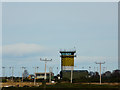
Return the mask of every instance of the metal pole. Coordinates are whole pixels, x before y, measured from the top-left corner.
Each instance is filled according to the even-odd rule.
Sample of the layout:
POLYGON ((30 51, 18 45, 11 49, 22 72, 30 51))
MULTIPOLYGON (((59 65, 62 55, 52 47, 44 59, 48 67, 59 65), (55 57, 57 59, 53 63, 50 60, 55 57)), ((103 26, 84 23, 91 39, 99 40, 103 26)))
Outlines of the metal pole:
MULTIPOLYGON (((11 76, 11 67, 8 68, 10 69, 9 72, 10 78, 11 76)), ((11 78, 10 79, 11 82, 11 78)))
POLYGON ((77 66, 73 66, 71 69, 71 84, 73 81, 73 73, 74 67, 78 67, 77 66))
POLYGON ((22 83, 23 81, 23 75, 24 69, 27 67, 22 67, 22 83))
POLYGON ((101 62, 100 64, 100 85, 101 83, 101 62))
POLYGON ((35 68, 35 73, 33 74, 35 74, 34 81, 34 86, 36 83, 36 72, 39 72, 38 71, 38 69, 40 67, 32 67, 35 68), (36 71, 36 68, 37 70, 37 71, 36 71))
MULTIPOLYGON (((10 76, 10 71, 9 69, 9 78, 10 76)), ((9 67, 10 70, 11 68, 9 67)))
POLYGON ((51 83, 51 79, 52 67, 50 67, 49 70, 49 83, 51 83))
POLYGON ((2 77, 5 77, 5 67, 2 67, 3 71, 2 69, 3 73, 2 77))
POLYGON ((22 83, 23 81, 23 76, 24 68, 22 68, 22 83))
POLYGON ((9 67, 12 71, 12 82, 13 80, 13 68, 15 67, 9 67))
POLYGON ((36 83, 36 66, 35 68, 35 73, 34 82, 34 86, 36 83))
POLYGON ((20 81, 20 71, 19 73, 19 83, 20 81))
POLYGON ((51 73, 50 71, 50 76, 49 83, 51 83, 51 73))
POLYGON ((12 67, 12 80, 13 82, 13 77, 14 71, 14 67, 12 67))

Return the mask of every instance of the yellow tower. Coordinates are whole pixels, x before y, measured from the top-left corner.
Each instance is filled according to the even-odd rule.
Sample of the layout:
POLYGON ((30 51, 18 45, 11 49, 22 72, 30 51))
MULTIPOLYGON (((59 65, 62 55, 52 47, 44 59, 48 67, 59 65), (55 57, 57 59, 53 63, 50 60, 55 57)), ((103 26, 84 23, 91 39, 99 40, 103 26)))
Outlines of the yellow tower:
POLYGON ((76 55, 73 55, 77 52, 75 50, 73 51, 69 51, 63 50, 65 51, 60 51, 61 55, 61 70, 73 70, 74 68, 74 57, 76 57, 76 55))

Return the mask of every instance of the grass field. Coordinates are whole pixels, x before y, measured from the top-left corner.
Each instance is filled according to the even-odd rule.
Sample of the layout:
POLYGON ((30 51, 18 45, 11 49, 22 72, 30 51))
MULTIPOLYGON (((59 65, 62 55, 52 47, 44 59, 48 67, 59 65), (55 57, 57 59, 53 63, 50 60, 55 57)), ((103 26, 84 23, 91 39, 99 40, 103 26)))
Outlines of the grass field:
POLYGON ((73 90, 120 90, 120 85, 114 84, 109 84, 111 85, 107 84, 101 84, 103 85, 95 84, 82 84, 74 83, 76 84, 66 83, 58 83, 56 84, 48 85, 44 86, 42 85, 36 86, 26 87, 28 86, 24 87, 3 87, 2 90, 51 90, 49 89, 54 90, 62 90, 66 89, 73 90))

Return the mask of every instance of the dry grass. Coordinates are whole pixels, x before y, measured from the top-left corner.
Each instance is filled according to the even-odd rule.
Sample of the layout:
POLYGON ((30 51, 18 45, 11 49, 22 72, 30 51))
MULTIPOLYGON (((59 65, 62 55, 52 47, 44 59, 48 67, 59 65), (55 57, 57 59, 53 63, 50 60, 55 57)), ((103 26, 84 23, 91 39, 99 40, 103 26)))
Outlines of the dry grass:
MULTIPOLYGON (((43 84, 40 82, 38 82, 34 85, 34 82, 7 82, 5 83, 0 83, 1 85, 0 84, 1 87, 10 86, 15 86, 19 85, 19 87, 22 87, 26 85, 32 87, 33 86, 38 86, 43 84)), ((120 83, 102 83, 102 85, 120 85, 120 83)), ((83 84, 90 84, 99 85, 99 83, 80 83, 83 84)), ((51 83, 46 83, 47 85, 51 85, 51 83)), ((79 83, 73 83, 76 84, 81 84, 79 83)), ((55 83, 54 82, 54 84, 55 84, 55 83)))

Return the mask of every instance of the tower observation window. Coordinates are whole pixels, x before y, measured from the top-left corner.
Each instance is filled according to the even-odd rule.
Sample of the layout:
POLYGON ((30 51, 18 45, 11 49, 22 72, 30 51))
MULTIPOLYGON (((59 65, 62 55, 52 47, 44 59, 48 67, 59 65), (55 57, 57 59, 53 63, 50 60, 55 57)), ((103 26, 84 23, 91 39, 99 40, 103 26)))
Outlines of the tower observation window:
POLYGON ((61 53, 61 55, 72 55, 72 53, 61 53))

